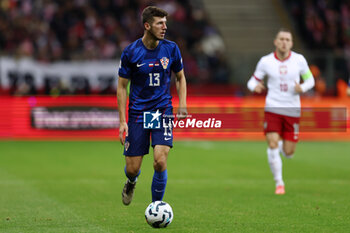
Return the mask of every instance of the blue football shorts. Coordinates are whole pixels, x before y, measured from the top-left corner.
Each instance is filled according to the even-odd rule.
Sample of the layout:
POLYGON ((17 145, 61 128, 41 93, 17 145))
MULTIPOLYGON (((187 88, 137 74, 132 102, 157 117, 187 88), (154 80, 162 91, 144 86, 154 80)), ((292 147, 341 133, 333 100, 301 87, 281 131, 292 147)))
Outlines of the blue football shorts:
POLYGON ((171 148, 173 147, 173 136, 172 123, 174 118, 172 116, 172 110, 167 113, 162 113, 165 115, 160 116, 160 128, 152 128, 150 129, 144 128, 144 123, 137 121, 135 117, 129 116, 128 125, 128 135, 125 139, 124 150, 124 156, 138 156, 145 155, 149 153, 150 142, 152 142, 152 147, 159 145, 165 145, 171 148))

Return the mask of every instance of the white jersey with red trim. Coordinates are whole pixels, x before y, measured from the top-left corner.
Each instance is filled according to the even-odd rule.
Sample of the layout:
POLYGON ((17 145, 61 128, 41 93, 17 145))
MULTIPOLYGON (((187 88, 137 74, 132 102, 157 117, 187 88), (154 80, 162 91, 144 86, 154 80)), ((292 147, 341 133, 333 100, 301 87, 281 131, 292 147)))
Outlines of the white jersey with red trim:
POLYGON ((274 52, 262 57, 258 63, 253 76, 256 80, 261 81, 266 77, 268 78, 267 83, 268 92, 266 98, 265 107, 265 111, 295 117, 300 117, 300 95, 294 90, 296 83, 300 83, 300 76, 310 72, 307 62, 303 55, 291 51, 289 55, 285 60, 280 60, 274 52))

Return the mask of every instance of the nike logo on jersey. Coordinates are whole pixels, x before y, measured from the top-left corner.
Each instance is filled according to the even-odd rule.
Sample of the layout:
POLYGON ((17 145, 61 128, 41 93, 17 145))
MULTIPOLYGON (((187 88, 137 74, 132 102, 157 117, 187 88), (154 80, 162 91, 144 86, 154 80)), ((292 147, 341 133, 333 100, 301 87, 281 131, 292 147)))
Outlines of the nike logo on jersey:
POLYGON ((169 138, 165 137, 164 140, 169 141, 167 140, 171 140, 171 138, 169 138))
POLYGON ((143 63, 141 64, 137 64, 137 67, 140 67, 146 64, 147 63, 143 63))

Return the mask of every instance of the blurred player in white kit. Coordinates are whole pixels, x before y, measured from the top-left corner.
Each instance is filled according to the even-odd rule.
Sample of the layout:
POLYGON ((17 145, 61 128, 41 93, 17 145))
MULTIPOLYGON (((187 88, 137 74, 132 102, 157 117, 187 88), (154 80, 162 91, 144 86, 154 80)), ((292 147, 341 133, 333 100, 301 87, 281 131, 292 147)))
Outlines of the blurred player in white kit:
POLYGON ((268 161, 276 184, 275 194, 281 195, 285 193, 285 185, 282 176, 282 162, 280 153, 287 158, 292 158, 298 141, 300 113, 301 113, 300 94, 310 90, 315 84, 313 76, 303 55, 291 51, 293 44, 291 31, 284 29, 280 29, 274 38, 275 51, 261 58, 252 77, 249 80, 247 85, 250 91, 258 93, 262 93, 265 89, 263 79, 267 76, 267 93, 265 105, 264 131, 268 145, 267 153, 268 157, 268 161), (304 82, 300 85, 301 77, 304 82))

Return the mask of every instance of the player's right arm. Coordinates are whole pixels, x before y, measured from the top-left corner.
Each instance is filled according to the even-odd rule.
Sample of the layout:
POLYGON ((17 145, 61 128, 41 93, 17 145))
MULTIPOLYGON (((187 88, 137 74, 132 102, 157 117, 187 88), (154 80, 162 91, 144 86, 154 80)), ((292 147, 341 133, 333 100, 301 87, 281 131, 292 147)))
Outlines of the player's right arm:
POLYGON ((263 92, 266 89, 263 83, 263 81, 260 81, 256 79, 256 78, 252 76, 248 82, 247 86, 250 91, 255 92, 259 94, 263 92))
POLYGON ((117 92, 117 96, 118 108, 120 125, 119 130, 119 138, 122 145, 124 145, 125 139, 124 134, 125 132, 125 136, 128 136, 128 126, 126 120, 126 112, 127 92, 127 88, 129 80, 130 79, 123 78, 119 76, 118 81, 117 92))
POLYGON ((253 92, 259 93, 259 94, 263 92, 266 89, 263 83, 263 79, 266 74, 264 70, 263 65, 262 59, 260 59, 260 61, 258 63, 255 71, 251 78, 249 80, 247 84, 248 89, 253 92))

